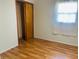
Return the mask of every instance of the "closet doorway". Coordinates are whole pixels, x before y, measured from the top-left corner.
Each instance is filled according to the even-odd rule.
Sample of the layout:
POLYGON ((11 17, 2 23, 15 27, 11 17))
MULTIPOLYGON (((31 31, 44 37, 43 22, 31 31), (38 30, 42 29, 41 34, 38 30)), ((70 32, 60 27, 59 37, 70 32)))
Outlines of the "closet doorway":
POLYGON ((16 1, 16 6, 17 20, 17 26, 18 36, 18 40, 21 41, 27 41, 33 38, 33 4, 25 1, 16 1))

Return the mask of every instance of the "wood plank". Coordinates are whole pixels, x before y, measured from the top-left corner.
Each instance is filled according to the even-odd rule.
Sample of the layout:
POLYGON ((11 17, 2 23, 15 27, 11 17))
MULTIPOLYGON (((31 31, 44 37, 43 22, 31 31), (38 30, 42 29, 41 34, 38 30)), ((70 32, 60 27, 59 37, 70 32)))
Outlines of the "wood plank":
POLYGON ((44 40, 37 39, 33 39, 31 40, 30 38, 30 41, 26 43, 22 42, 21 41, 19 46, 8 51, 0 55, 0 56, 4 57, 1 59, 60 59, 58 58, 63 59, 78 59, 78 58, 77 54, 78 55, 77 51, 78 53, 78 48, 76 47, 63 44, 55 42, 52 42, 44 40))

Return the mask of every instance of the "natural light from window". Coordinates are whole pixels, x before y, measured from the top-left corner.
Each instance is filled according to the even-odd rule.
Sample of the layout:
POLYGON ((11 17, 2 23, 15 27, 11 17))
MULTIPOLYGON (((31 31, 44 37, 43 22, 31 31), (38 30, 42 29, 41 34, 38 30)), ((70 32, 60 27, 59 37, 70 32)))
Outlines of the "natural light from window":
POLYGON ((60 2, 62 3, 58 3, 57 10, 57 21, 63 23, 75 23, 76 22, 77 12, 77 2, 60 2))

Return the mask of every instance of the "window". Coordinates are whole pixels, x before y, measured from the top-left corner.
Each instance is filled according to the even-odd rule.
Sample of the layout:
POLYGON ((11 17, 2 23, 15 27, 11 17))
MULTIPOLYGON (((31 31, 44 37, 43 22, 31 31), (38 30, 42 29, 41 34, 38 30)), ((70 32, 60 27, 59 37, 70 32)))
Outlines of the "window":
POLYGON ((57 7, 57 21, 63 23, 75 23, 76 22, 77 10, 77 2, 62 2, 58 4, 57 7))

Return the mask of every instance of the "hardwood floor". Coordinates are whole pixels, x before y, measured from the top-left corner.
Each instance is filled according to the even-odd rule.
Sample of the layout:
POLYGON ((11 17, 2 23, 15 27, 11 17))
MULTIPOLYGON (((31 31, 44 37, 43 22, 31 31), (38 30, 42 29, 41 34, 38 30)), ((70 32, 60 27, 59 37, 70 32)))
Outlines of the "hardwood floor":
POLYGON ((1 59, 78 59, 77 56, 78 58, 77 54, 78 55, 77 47, 75 47, 67 45, 54 42, 50 42, 45 40, 34 39, 30 40, 30 41, 26 43, 24 42, 22 43, 20 42, 19 46, 8 51, 0 55, 1 57, 1 59))

